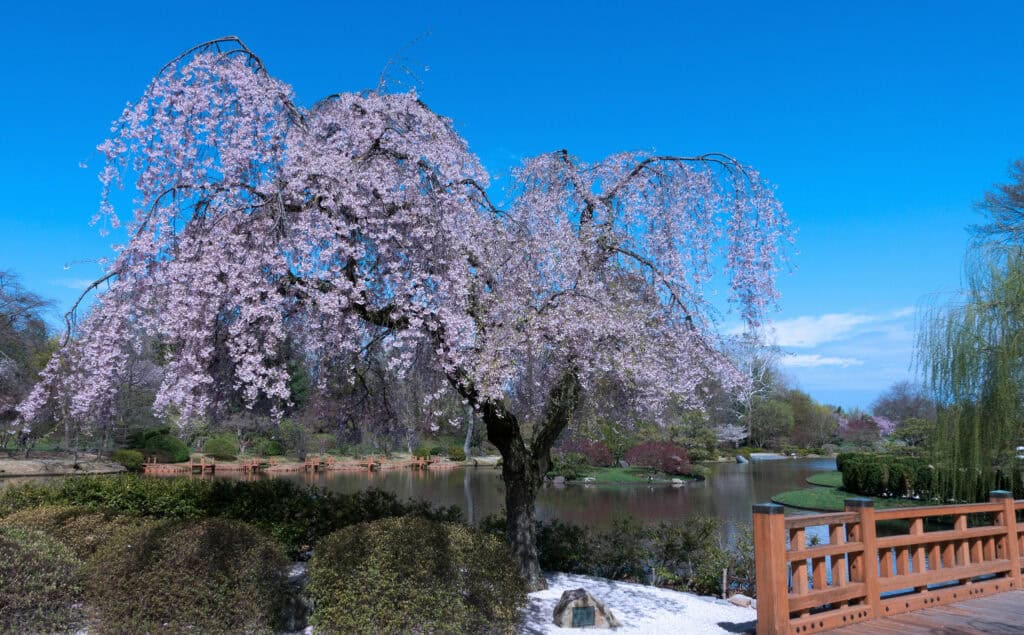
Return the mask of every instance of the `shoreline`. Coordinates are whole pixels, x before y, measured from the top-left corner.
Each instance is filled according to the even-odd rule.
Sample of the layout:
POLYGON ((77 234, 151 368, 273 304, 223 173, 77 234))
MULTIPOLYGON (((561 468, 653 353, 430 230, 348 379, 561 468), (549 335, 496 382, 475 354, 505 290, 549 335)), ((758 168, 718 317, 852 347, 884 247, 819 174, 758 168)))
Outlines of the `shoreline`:
POLYGON ((0 479, 10 477, 36 477, 82 475, 114 474, 127 472, 121 464, 92 456, 87 458, 83 457, 77 462, 70 458, 30 458, 26 459, 0 458, 0 479))

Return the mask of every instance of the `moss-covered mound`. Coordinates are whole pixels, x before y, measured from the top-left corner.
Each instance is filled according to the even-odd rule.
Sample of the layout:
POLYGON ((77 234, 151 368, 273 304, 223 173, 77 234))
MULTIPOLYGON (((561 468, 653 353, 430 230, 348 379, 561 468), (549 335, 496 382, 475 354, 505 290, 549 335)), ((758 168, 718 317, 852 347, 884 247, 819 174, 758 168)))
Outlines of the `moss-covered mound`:
POLYGON ((162 521, 117 534, 103 544, 86 567, 86 598, 99 619, 98 631, 112 633, 177 632, 200 633, 269 633, 275 630, 286 594, 286 559, 280 547, 271 539, 243 522, 219 519, 198 521, 162 521))
POLYGON ((514 630, 519 609, 525 601, 525 586, 516 569, 506 544, 500 539, 461 525, 435 522, 420 518, 404 517, 359 524, 339 530, 320 542, 310 565, 310 590, 315 605, 313 621, 318 631, 337 633, 415 632, 420 633, 483 633, 510 632, 514 630))
POLYGON ((79 619, 78 608, 81 595, 80 572, 81 564, 68 547, 39 532, 22 528, 0 526, 0 633, 59 633, 71 631, 79 619))
POLYGON ((131 516, 118 515, 107 512, 99 512, 87 508, 70 506, 44 506, 22 510, 0 519, 0 526, 21 528, 39 531, 69 547, 76 556, 84 560, 92 556, 97 549, 117 533, 137 528, 153 521, 131 516))

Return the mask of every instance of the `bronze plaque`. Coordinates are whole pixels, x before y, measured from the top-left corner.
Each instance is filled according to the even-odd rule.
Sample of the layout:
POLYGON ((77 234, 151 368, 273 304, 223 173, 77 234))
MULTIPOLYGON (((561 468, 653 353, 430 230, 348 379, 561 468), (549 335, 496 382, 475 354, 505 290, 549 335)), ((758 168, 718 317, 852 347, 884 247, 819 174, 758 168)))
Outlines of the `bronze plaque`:
POLYGON ((572 627, 581 627, 594 626, 596 617, 595 611, 595 607, 589 606, 585 607, 573 607, 572 623, 572 627))

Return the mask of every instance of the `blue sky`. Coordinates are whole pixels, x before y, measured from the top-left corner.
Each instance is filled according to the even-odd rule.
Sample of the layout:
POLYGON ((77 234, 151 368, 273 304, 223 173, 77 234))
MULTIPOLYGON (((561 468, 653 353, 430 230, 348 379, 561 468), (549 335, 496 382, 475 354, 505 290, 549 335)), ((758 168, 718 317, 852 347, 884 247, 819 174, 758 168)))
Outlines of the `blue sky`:
POLYGON ((501 174, 527 156, 564 147, 587 160, 630 148, 678 153, 725 152, 757 167, 773 183, 799 231, 793 272, 784 276, 775 338, 788 354, 781 360, 792 380, 822 402, 864 407, 892 382, 909 376, 917 309, 958 289, 968 225, 978 220, 970 205, 1005 174, 1008 161, 1024 155, 1022 62, 1024 58, 1024 2, 856 2, 695 3, 545 3, 292 3, 54 4, 4 3, 0 10, 0 149, 0 267, 21 273, 24 283, 66 310, 83 285, 100 271, 94 260, 109 254, 110 240, 88 224, 98 199, 95 147, 127 100, 135 99, 161 64, 192 44, 226 34, 240 35, 307 104, 328 93, 372 87, 389 58, 407 57, 426 103, 452 119, 493 174, 501 174))

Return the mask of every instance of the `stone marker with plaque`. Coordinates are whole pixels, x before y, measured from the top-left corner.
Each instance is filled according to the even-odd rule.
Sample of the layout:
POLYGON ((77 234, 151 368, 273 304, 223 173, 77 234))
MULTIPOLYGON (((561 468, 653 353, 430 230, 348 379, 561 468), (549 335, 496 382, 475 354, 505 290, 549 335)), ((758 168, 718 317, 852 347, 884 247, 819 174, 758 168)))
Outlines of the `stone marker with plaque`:
POLYGON ((564 592, 553 612, 553 623, 560 627, 577 628, 591 627, 602 628, 614 628, 622 625, 604 604, 584 589, 580 588, 564 592))

